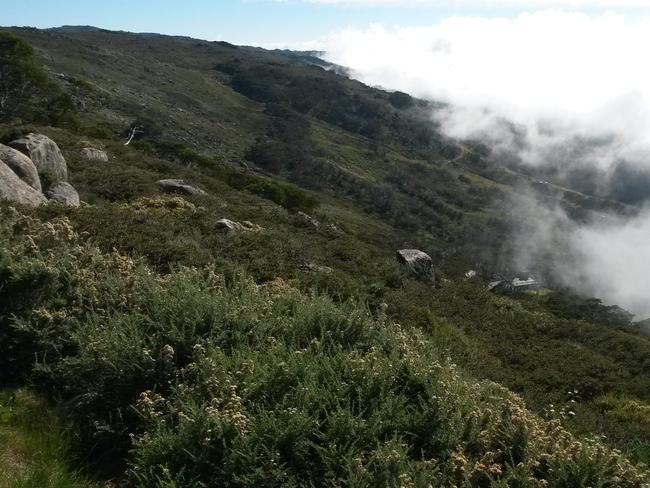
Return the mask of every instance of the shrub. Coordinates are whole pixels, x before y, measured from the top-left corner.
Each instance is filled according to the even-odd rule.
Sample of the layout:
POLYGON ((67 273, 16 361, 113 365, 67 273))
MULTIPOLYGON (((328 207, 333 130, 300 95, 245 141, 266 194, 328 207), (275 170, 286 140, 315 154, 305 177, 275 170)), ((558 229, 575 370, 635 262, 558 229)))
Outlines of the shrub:
POLYGON ((324 295, 302 293, 289 287, 259 286, 242 273, 220 274, 214 267, 180 268, 159 276, 140 261, 114 253, 103 253, 83 242, 64 217, 46 223, 11 211, 2 218, 2 290, 21 294, 29 282, 28 305, 3 325, 29 339, 22 344, 35 359, 32 379, 40 388, 61 399, 84 444, 104 464, 118 466, 125 460, 132 483, 147 486, 287 486, 320 485, 391 486, 452 485, 482 486, 497 482, 507 486, 638 486, 648 481, 645 473, 595 440, 578 441, 555 421, 544 421, 527 411, 521 399, 494 383, 469 380, 421 329, 402 327, 381 315, 373 317, 362 304, 349 301, 337 304, 324 295))

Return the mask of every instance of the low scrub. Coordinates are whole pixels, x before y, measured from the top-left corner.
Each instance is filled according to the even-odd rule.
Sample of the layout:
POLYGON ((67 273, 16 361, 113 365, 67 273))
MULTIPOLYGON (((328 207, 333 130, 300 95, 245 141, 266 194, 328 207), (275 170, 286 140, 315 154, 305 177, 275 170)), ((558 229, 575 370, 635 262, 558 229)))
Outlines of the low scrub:
POLYGON ((650 481, 646 472, 594 439, 576 439, 556 420, 545 421, 529 412, 519 397, 490 381, 475 382, 460 371, 422 329, 403 327, 355 302, 336 303, 326 296, 301 293, 279 279, 260 286, 240 272, 221 272, 213 267, 179 267, 161 276, 141 261, 116 253, 102 252, 83 241, 65 217, 44 222, 7 209, 0 222, 0 287, 5 298, 0 315, 3 345, 2 372, 20 364, 40 391, 61 399, 66 416, 74 423, 83 449, 104 465, 117 468, 136 486, 486 486, 607 486, 642 487, 650 481))

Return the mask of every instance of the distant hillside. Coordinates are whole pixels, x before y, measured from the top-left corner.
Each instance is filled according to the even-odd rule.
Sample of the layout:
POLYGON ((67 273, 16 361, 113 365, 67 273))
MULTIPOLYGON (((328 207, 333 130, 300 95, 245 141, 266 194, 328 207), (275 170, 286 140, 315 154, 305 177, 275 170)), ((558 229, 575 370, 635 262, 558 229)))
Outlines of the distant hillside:
POLYGON ((324 60, 325 53, 320 51, 294 51, 284 49, 286 50, 276 50, 275 52, 282 54, 308 65, 317 66, 325 69, 329 71, 332 71, 338 75, 349 77, 350 69, 324 60))
POLYGON ((65 33, 79 33, 88 32, 92 33, 97 32, 109 32, 104 29, 99 28, 92 26, 70 25, 66 25, 62 26, 53 28, 43 29, 45 31, 49 31, 65 33))

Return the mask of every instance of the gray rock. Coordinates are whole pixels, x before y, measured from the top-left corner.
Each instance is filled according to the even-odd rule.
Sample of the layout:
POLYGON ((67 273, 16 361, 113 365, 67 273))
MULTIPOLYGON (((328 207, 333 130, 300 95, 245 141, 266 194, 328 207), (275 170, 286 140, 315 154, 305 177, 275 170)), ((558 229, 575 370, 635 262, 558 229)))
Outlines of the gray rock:
POLYGON ((161 192, 166 193, 177 193, 190 196, 201 195, 207 194, 206 192, 194 186, 190 183, 184 180, 178 179, 164 179, 157 182, 157 183, 161 192))
POLYGON ((30 133, 26 136, 11 142, 9 145, 23 153, 31 159, 38 171, 41 178, 45 175, 53 182, 63 181, 67 181, 67 164, 59 148, 56 143, 46 136, 41 134, 30 133))
POLYGON ((218 231, 225 232, 230 235, 237 234, 241 232, 254 232, 258 231, 262 229, 261 227, 249 221, 237 222, 224 218, 216 221, 215 227, 218 231))
POLYGON ((39 192, 43 191, 37 169, 33 162, 26 155, 11 147, 0 144, 0 158, 20 179, 39 192))
POLYGON ((430 281, 435 285, 435 276, 431 257, 427 254, 419 250, 412 249, 397 250, 397 258, 399 262, 406 266, 411 273, 423 279, 430 281))
POLYGON ((240 225, 244 231, 252 231, 254 232, 262 230, 262 227, 249 221, 241 221, 240 225))
POLYGON ((32 206, 38 206, 46 202, 45 197, 39 192, 30 186, 16 175, 9 166, 7 166, 4 162, 0 161, 0 200, 4 200, 23 205, 32 206))
POLYGON ((237 222, 227 219, 223 218, 216 222, 215 227, 217 230, 225 232, 229 234, 235 234, 243 230, 243 228, 241 224, 237 222))
POLYGON ((297 214, 300 219, 307 224, 317 229, 320 227, 320 223, 314 218, 304 212, 298 210, 297 214))
POLYGON ((90 147, 86 147, 81 150, 81 155, 84 160, 92 162, 108 162, 109 160, 108 155, 105 151, 90 147))
POLYGON ((66 182, 57 182, 50 187, 45 193, 45 195, 50 201, 73 207, 79 207, 80 203, 79 195, 74 187, 70 184, 66 182))

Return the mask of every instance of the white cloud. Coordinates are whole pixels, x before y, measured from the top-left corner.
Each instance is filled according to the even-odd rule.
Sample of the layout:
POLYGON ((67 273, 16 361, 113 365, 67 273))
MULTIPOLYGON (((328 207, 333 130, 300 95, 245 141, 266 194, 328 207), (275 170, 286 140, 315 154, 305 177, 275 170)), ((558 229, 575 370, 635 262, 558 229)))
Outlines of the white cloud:
POLYGON ((572 282, 575 286, 586 287, 594 294, 607 298, 609 302, 618 304, 637 314, 641 318, 650 318, 650 295, 648 283, 650 282, 650 249, 648 245, 650 234, 650 213, 646 212, 633 220, 620 222, 615 225, 596 225, 577 229, 571 238, 574 255, 580 256, 580 268, 584 271, 583 282, 572 282))
POLYGON ((553 279, 571 288, 602 299, 608 304, 616 304, 635 314, 638 320, 650 318, 650 248, 647 244, 650 238, 650 207, 645 208, 632 218, 598 215, 589 223, 578 224, 570 219, 559 205, 539 202, 531 191, 523 194, 513 194, 504 206, 523 226, 518 230, 516 253, 512 263, 516 269, 530 269, 538 266, 540 258, 550 260, 543 263, 546 271, 551 270, 553 279))
POLYGON ((456 103, 505 107, 510 112, 520 111, 522 116, 529 114, 532 109, 536 115, 567 113, 583 113, 600 109, 616 98, 636 92, 644 96, 650 96, 650 65, 644 61, 650 40, 650 18, 631 21, 620 15, 610 13, 596 16, 558 11, 524 13, 514 18, 451 17, 433 26, 394 28, 375 25, 363 30, 346 29, 321 40, 330 60, 351 67, 362 80, 428 97, 443 98, 456 103))
POLYGON ((612 13, 589 15, 582 13, 549 10, 525 14, 511 18, 451 17, 437 24, 425 27, 389 27, 374 25, 364 29, 345 29, 318 41, 330 61, 352 68, 356 77, 367 83, 405 91, 418 96, 449 101, 455 106, 445 125, 450 136, 464 137, 483 135, 499 136, 490 120, 505 117, 526 128, 532 144, 532 152, 521 155, 530 163, 537 164, 546 156, 547 148, 561 145, 568 135, 576 137, 610 137, 616 142, 598 155, 590 154, 604 168, 619 157, 644 160, 650 151, 650 64, 645 61, 647 48, 650 44, 650 16, 638 16, 634 19, 612 13), (549 132, 548 127, 562 129, 549 132))
MULTIPOLYGON (((448 101, 451 109, 438 115, 449 135, 462 138, 477 136, 496 144, 514 148, 512 131, 504 130, 503 120, 507 119, 524 129, 526 143, 518 148, 519 154, 529 164, 545 164, 553 157, 558 164, 592 164, 607 172, 622 159, 645 168, 650 168, 650 65, 647 61, 647 48, 650 44, 650 16, 631 17, 613 13, 590 15, 584 13, 547 10, 507 18, 451 17, 428 27, 388 27, 376 25, 363 29, 346 29, 319 40, 319 47, 327 51, 329 60, 353 69, 355 77, 369 84, 400 90, 422 97, 448 101), (588 139, 604 141, 580 156, 570 150, 571 141, 588 139)), ((562 240, 570 253, 570 260, 556 265, 572 268, 567 278, 574 286, 626 307, 643 318, 650 315, 650 211, 641 212, 635 218, 579 227, 555 224, 563 220, 550 220, 538 209, 530 217, 539 225, 539 235, 549 234, 548 247, 552 250, 556 239, 562 240)), ((562 4, 580 5, 587 2, 575 1, 562 4)), ((641 6, 650 2, 629 2, 641 6)))

